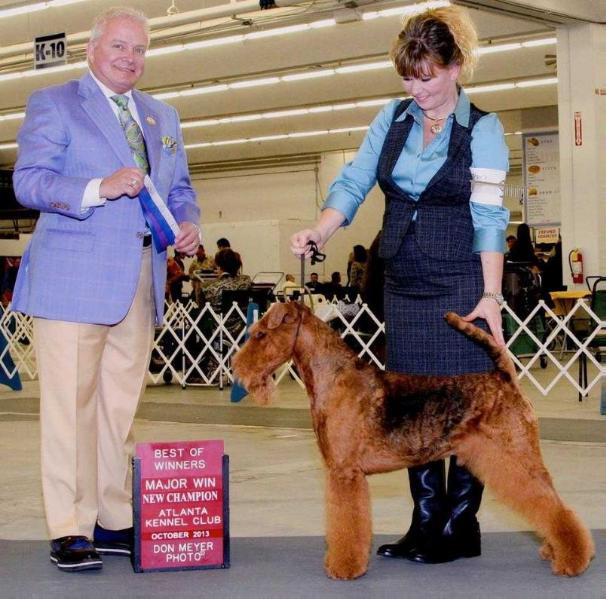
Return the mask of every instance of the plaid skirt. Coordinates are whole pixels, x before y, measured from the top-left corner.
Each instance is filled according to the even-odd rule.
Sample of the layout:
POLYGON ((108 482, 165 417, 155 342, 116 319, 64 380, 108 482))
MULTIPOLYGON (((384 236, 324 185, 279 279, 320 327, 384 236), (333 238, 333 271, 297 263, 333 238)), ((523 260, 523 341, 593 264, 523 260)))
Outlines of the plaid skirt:
MULTIPOLYGON (((443 318, 446 312, 453 311, 463 316, 471 312, 479 300, 484 288, 480 258, 478 254, 471 254, 468 260, 454 259, 441 255, 439 246, 429 255, 421 250, 416 240, 414 222, 406 234, 398 252, 393 258, 386 260, 384 298, 387 349, 386 366, 388 370, 411 374, 440 375, 453 375, 491 371, 495 367, 485 349, 448 325, 443 318)), ((478 319, 473 323, 487 331, 487 325, 484 320, 478 319)))

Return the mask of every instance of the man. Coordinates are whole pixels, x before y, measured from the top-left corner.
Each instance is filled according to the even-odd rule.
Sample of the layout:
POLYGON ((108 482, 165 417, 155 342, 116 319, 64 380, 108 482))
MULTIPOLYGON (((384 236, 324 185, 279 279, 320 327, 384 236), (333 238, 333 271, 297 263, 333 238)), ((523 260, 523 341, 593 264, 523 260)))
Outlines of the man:
POLYGON ((319 277, 318 273, 314 272, 313 271, 310 275, 310 281, 306 282, 305 285, 308 289, 315 290, 320 286, 319 277))
POLYGON ((199 212, 189 177, 178 117, 174 109, 133 89, 143 72, 145 55, 149 40, 147 20, 142 13, 129 9, 110 9, 95 20, 87 50, 90 71, 79 80, 35 92, 28 102, 25 120, 18 136, 19 152, 14 175, 14 189, 21 204, 41 212, 33 237, 24 254, 14 293, 13 308, 34 316, 34 337, 41 392, 40 410, 43 495, 53 562, 66 571, 97 569, 103 565, 99 553, 131 554, 132 516, 129 463, 133 447, 132 422, 145 385, 154 328, 162 320, 167 253, 152 243, 139 198, 146 171, 179 226, 174 248, 191 256, 199 243, 199 212))
POLYGON ((226 238, 219 238, 216 243, 218 251, 220 251, 224 249, 231 249, 230 241, 226 238))
POLYGON ((201 281, 196 274, 200 271, 213 271, 215 268, 214 260, 206 254, 204 246, 201 244, 197 248, 195 257, 189 266, 188 273, 192 288, 193 296, 196 302, 199 303, 201 285, 201 281))

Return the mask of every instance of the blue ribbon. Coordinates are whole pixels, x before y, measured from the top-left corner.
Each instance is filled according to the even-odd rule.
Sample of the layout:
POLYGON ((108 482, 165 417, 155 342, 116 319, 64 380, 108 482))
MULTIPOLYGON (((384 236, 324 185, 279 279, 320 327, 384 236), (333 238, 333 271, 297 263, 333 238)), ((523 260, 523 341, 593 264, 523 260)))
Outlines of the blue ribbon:
POLYGON ((173 245, 175 241, 175 235, 172 229, 150 194, 146 187, 143 187, 139 193, 139 199, 145 219, 152 235, 152 239, 155 247, 158 252, 164 252, 169 245, 173 245))

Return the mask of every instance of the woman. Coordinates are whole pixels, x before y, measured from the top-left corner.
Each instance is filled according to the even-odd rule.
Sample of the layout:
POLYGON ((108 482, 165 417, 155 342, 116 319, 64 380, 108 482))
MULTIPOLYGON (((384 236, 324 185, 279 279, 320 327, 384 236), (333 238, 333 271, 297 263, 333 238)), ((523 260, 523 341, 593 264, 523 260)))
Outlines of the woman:
POLYGON ((349 270, 349 279, 348 286, 352 287, 360 291, 362 287, 367 265, 367 258, 368 258, 366 249, 361 245, 356 245, 353 247, 352 260, 349 270))
POLYGON ((214 259, 218 274, 217 279, 205 285, 203 283, 202 292, 204 297, 204 301, 209 302, 214 310, 219 313, 222 309, 223 291, 240 290, 245 290, 250 288, 252 283, 251 278, 247 275, 240 275, 238 274, 242 266, 240 255, 229 248, 225 248, 217 252, 214 259))
POLYGON ((510 262, 518 262, 527 263, 529 266, 534 268, 536 272, 540 271, 543 264, 536 254, 534 248, 531 237, 529 225, 522 223, 517 227, 517 236, 516 240, 508 254, 507 259, 510 262))
MULTIPOLYGON (((345 166, 331 186, 321 216, 314 228, 300 231, 290 239, 294 255, 310 254, 307 243, 312 240, 321 248, 340 226, 349 224, 362 201, 377 180, 387 199, 378 255, 385 261, 384 299, 388 369, 401 372, 434 375, 451 375, 492 370, 492 363, 484 351, 446 325, 442 316, 450 309, 464 315, 467 320, 489 329, 499 344, 504 344, 501 322, 503 252, 508 213, 502 206, 502 186, 508 166, 508 151, 497 115, 484 113, 472 105, 457 80, 471 74, 477 37, 473 26, 462 9, 454 6, 424 12, 408 18, 393 47, 392 58, 410 100, 390 102, 375 118, 353 162, 345 166)), ((466 469, 451 459, 447 486, 443 460, 408 469, 414 505, 412 523, 407 534, 394 543, 380 547, 378 554, 432 564, 481 554, 480 531, 476 516, 484 488, 466 469)))

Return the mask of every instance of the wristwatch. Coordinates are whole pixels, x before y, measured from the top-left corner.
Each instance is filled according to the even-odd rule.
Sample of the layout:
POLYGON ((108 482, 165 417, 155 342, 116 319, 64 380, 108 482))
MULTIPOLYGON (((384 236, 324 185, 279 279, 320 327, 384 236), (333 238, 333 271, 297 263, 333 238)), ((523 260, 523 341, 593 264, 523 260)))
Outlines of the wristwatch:
POLYGON ((491 299, 492 299, 500 306, 502 306, 505 300, 502 294, 497 292, 484 292, 482 295, 482 299, 486 298, 491 299))

